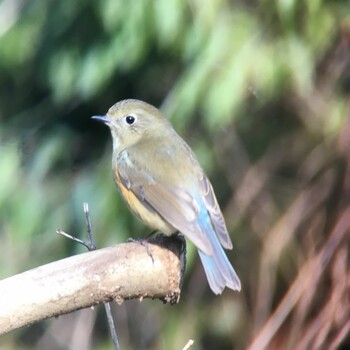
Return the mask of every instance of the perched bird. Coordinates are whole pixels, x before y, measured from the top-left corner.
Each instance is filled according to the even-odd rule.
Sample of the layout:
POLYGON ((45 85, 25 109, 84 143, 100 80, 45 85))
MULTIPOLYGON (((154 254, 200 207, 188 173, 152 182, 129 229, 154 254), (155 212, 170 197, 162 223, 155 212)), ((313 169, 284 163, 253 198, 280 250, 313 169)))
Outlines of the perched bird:
POLYGON ((176 132, 168 121, 163 117, 158 109, 151 105, 139 100, 129 99, 114 104, 104 116, 97 116, 91 117, 103 122, 109 126, 113 140, 113 152, 112 163, 114 179, 123 198, 133 213, 147 225, 167 235, 181 232, 194 243, 198 250, 210 287, 215 294, 220 294, 226 286, 238 292, 241 288, 241 283, 237 275, 224 252, 223 248, 232 249, 232 244, 224 220, 211 184, 197 160, 195 155, 187 144, 176 132))

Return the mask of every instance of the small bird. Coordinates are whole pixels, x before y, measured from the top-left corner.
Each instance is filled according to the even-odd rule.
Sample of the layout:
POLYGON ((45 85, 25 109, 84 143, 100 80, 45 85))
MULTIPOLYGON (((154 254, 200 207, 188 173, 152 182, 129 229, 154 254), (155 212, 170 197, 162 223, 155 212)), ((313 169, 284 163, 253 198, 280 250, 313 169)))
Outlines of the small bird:
POLYGON ((167 235, 171 235, 180 232, 190 239, 197 248, 211 289, 216 294, 221 294, 225 287, 235 290, 240 291, 241 287, 240 280, 222 248, 232 249, 232 243, 226 228, 225 222, 211 184, 190 147, 177 133, 156 107, 142 101, 133 99, 127 99, 114 104, 104 116, 95 116, 91 118, 104 122, 110 129, 113 140, 113 149, 112 164, 114 180, 123 198, 132 212, 146 225, 167 235))

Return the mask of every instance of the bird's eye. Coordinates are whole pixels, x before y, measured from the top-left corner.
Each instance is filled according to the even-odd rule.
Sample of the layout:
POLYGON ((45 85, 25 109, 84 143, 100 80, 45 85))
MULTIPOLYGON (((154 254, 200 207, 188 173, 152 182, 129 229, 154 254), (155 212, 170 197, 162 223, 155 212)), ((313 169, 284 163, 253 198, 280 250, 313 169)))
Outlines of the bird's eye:
POLYGON ((136 119, 134 116, 129 115, 128 117, 127 115, 125 119, 127 124, 131 125, 135 123, 136 119))

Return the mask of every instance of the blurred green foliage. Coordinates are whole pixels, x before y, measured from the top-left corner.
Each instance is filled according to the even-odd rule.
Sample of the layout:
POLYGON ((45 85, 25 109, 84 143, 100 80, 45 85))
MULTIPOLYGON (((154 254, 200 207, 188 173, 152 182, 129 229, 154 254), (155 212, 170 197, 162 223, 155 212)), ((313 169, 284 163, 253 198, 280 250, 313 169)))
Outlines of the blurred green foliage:
MULTIPOLYGON (((212 181, 225 215, 235 248, 229 255, 242 280, 243 290, 239 295, 227 290, 221 297, 214 297, 210 292, 194 249, 189 247, 187 276, 180 304, 172 308, 156 302, 130 303, 116 308, 116 317, 123 332, 119 335, 123 349, 181 349, 191 337, 196 340, 192 349, 244 349, 285 292, 305 259, 297 239, 291 241, 287 255, 275 264, 276 275, 272 274, 267 280, 276 278, 275 290, 266 302, 267 313, 259 313, 259 264, 264 240, 305 188, 339 160, 336 143, 347 120, 350 73, 350 8, 347 1, 221 0, 123 0, 77 1, 3 0, 0 4, 0 191, 0 278, 34 267, 84 250, 80 247, 54 234, 60 228, 82 237, 86 234, 82 203, 89 202, 98 247, 125 241, 129 236, 144 235, 149 231, 133 218, 115 190, 110 170, 111 142, 108 130, 90 120, 90 116, 105 113, 112 104, 124 98, 138 98, 161 107, 179 132, 194 149, 212 181)), ((40 349, 46 336, 52 349, 68 348, 72 342, 58 342, 60 331, 49 337, 57 319, 11 333, 0 340, 3 349, 40 349)), ((93 332, 93 349, 110 348, 110 341, 102 315, 93 332)))

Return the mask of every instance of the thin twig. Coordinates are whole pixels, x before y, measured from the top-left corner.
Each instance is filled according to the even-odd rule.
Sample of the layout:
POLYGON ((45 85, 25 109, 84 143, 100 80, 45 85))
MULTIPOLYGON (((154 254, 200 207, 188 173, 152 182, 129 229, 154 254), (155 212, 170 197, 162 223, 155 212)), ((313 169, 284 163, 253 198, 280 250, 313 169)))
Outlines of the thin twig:
POLYGON ((116 331, 115 323, 113 318, 112 315, 111 307, 111 303, 105 303, 104 305, 105 307, 108 323, 109 328, 113 343, 115 350, 119 350, 120 348, 118 338, 116 331))
MULTIPOLYGON (((92 251, 96 250, 96 245, 93 238, 93 232, 91 220, 88 203, 84 202, 83 204, 83 208, 85 216, 87 229, 88 243, 59 229, 56 230, 56 233, 62 235, 79 243, 86 247, 88 251, 92 251)), ((109 329, 112 337, 112 339, 115 350, 120 350, 116 329, 112 315, 111 311, 111 307, 110 303, 104 303, 108 322, 109 329)))
POLYGON ((56 233, 66 237, 72 240, 77 242, 77 243, 81 244, 87 248, 90 252, 90 245, 84 241, 78 238, 67 233, 61 229, 57 229, 56 232, 56 233))
MULTIPOLYGON (((104 304, 109 328, 112 339, 113 344, 115 350, 120 350, 118 338, 116 330, 116 326, 112 315, 111 307, 111 303, 106 303, 104 304)), ((86 246, 88 247, 89 251, 94 250, 96 250, 96 245, 93 238, 93 232, 91 220, 88 203, 84 202, 83 204, 83 208, 85 216, 87 228, 88 239, 88 243, 86 246)))
POLYGON ((94 241, 93 236, 91 220, 90 216, 88 203, 84 202, 83 204, 83 208, 86 220, 87 230, 88 237, 89 243, 88 242, 89 248, 88 246, 89 251, 94 250, 96 249, 96 245, 94 241))

